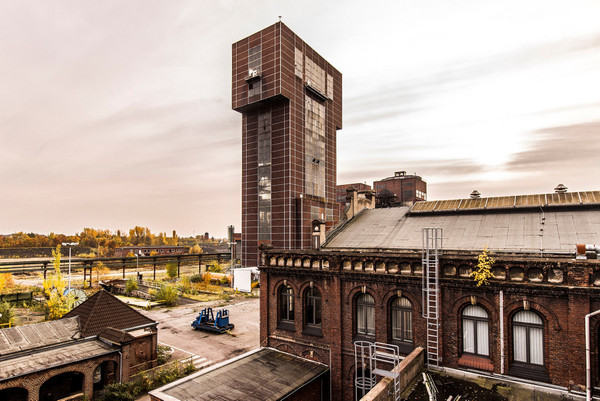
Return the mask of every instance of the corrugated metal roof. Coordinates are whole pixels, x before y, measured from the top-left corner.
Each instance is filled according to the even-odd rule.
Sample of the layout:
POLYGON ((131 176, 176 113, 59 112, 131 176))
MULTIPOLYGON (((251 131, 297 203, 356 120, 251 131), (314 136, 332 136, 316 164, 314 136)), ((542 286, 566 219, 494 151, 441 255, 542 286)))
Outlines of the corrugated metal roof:
POLYGON ((55 367, 67 365, 67 364, 88 359, 109 353, 117 352, 117 349, 110 346, 99 340, 81 340, 54 347, 50 347, 33 352, 23 351, 7 357, 0 357, 0 381, 12 378, 18 376, 55 367))
POLYGON ((600 209, 580 208, 571 209, 533 210, 513 209, 509 212, 489 210, 478 213, 469 213, 463 212, 451 213, 407 214, 408 207, 366 210, 360 214, 325 245, 325 249, 407 249, 420 250, 422 246, 422 229, 428 227, 441 227, 443 231, 443 249, 475 251, 482 250, 486 245, 490 250, 507 252, 538 253, 542 250, 551 253, 574 253, 576 243, 600 243, 600 209))
POLYGON ((437 212, 460 211, 501 209, 527 208, 553 206, 565 206, 588 205, 600 204, 600 191, 586 191, 582 192, 576 192, 505 196, 470 199, 460 199, 416 202, 411 209, 411 213, 426 213, 437 212))
POLYGON ((63 319, 35 324, 31 325, 14 327, 0 330, 0 357, 12 353, 55 344, 80 338, 79 329, 79 317, 73 317, 71 318, 63 319))

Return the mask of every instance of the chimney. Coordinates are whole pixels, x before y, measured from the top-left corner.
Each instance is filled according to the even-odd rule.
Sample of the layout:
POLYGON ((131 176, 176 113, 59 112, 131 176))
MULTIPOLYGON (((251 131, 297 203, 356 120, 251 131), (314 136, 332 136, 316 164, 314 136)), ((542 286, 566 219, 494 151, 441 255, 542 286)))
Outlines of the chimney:
POLYGON ((481 193, 479 191, 475 190, 472 190, 474 191, 470 194, 470 198, 473 199, 479 199, 481 197, 481 193))
POLYGON ((566 193, 568 189, 564 184, 558 184, 554 189, 555 193, 566 193))
POLYGON ((347 189, 346 204, 346 208, 345 212, 346 216, 346 219, 350 220, 361 211, 364 209, 375 209, 375 191, 371 190, 366 190, 358 191, 351 187, 347 189))

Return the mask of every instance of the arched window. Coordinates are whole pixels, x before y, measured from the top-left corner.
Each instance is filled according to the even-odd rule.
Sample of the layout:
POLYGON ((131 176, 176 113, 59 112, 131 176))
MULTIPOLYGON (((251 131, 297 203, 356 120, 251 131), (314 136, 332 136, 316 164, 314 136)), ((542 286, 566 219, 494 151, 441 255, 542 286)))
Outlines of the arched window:
POLYGON ((479 305, 469 305, 463 310, 462 315, 463 341, 463 353, 486 357, 489 357, 489 317, 487 311, 479 305))
POLYGON ((304 312, 305 320, 305 325, 310 326, 321 326, 321 295, 318 289, 313 287, 306 290, 304 300, 305 298, 305 308, 304 312))
POLYGON ((375 311, 374 300, 372 296, 367 293, 363 293, 358 296, 356 300, 356 322, 357 334, 368 335, 375 335, 375 311))
POLYGON ((391 306, 392 340, 398 341, 412 343, 413 339, 412 326, 412 306, 409 300, 403 297, 393 299, 391 306))
POLYGON ((294 321, 294 302, 293 289, 288 285, 284 285, 280 287, 279 294, 279 318, 280 322, 284 322, 291 323, 294 321))
POLYGON ((540 316, 534 312, 524 310, 515 314, 512 320, 513 326, 513 358, 514 362, 522 363, 530 365, 544 365, 544 325, 540 316))

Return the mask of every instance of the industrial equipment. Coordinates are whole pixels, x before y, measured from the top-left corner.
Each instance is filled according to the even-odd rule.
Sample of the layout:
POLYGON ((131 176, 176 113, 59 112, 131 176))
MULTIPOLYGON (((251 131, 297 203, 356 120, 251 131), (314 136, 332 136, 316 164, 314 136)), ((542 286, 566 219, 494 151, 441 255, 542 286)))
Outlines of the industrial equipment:
POLYGON ((216 319, 214 316, 212 308, 209 307, 202 310, 195 320, 190 324, 194 329, 214 332, 220 334, 233 329, 235 324, 229 324, 229 313, 227 309, 223 309, 216 311, 216 319))

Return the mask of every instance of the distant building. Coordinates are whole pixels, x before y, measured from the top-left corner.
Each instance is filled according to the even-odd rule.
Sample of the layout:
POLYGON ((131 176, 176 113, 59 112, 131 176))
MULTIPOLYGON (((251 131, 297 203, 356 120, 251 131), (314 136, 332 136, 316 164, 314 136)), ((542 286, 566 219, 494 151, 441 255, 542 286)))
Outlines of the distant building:
POLYGON ((152 252, 158 255, 164 255, 183 254, 188 252, 188 247, 180 246, 128 246, 122 247, 115 248, 114 257, 125 257, 131 253, 135 255, 144 256, 151 256, 152 252))
MULTIPOLYGON (((417 201, 423 201, 427 200, 427 184, 419 175, 407 175, 405 171, 397 171, 393 176, 378 181, 374 181, 373 188, 376 192, 378 199, 392 198, 389 203, 395 203, 395 205, 410 205, 417 201), (389 192, 383 192, 387 190, 389 192)), ((380 205, 383 207, 387 206, 385 201, 380 205)))
POLYGON ((107 292, 101 290, 59 320, 9 328, 0 330, 0 401, 52 401, 62 399, 92 399, 108 384, 128 381, 130 377, 142 370, 157 366, 157 322, 146 317, 107 292))
POLYGON ((314 223, 318 222, 317 229, 323 232, 337 222, 339 208, 336 199, 336 131, 342 128, 342 74, 337 70, 285 25, 279 22, 233 44, 232 97, 232 108, 242 114, 242 265, 248 267, 259 266, 259 245, 269 245, 282 249, 299 249, 312 247, 314 223))

